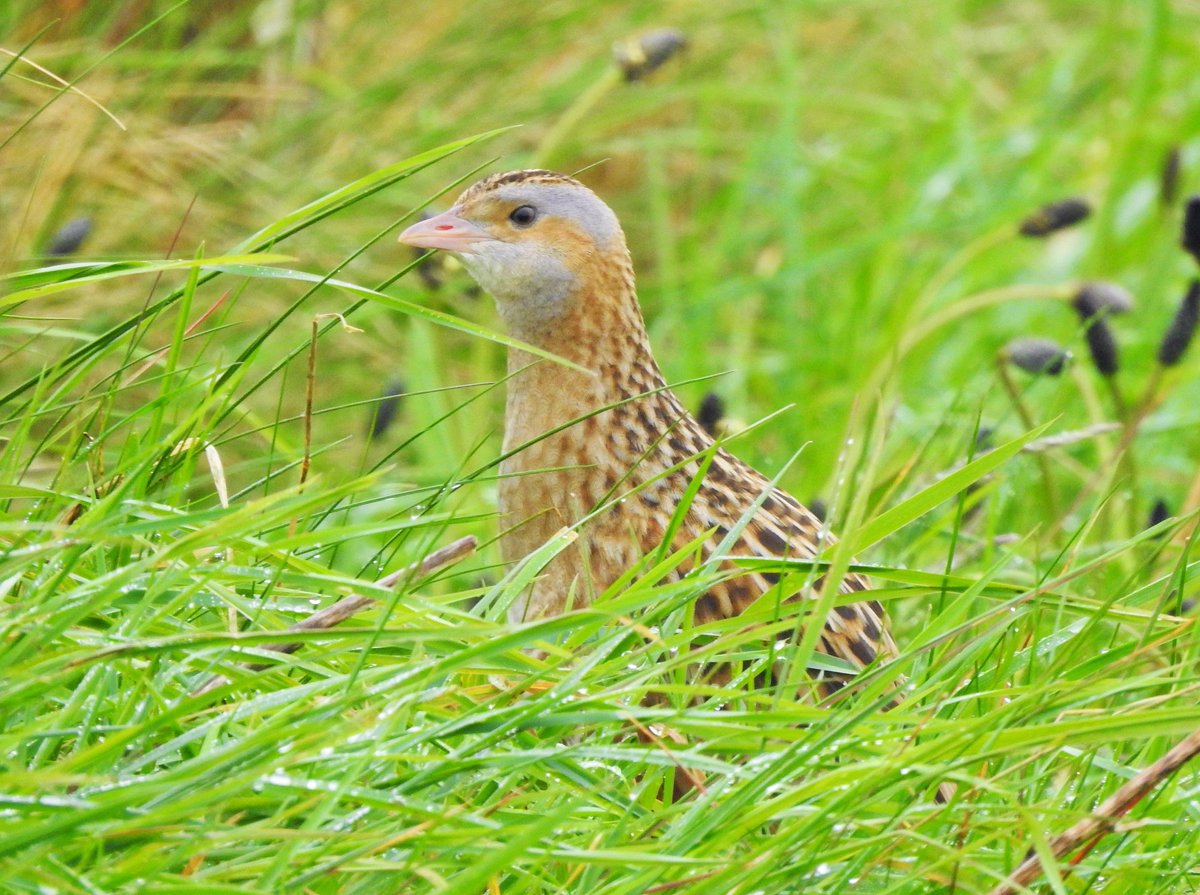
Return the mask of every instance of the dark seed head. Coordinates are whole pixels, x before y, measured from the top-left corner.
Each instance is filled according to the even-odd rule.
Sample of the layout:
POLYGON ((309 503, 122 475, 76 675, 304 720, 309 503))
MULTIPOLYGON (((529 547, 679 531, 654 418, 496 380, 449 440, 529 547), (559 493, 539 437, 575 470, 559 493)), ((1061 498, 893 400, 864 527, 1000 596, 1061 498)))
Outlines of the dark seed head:
POLYGON ((1155 502, 1152 507, 1147 521, 1146 528, 1152 528, 1167 520, 1172 515, 1166 503, 1163 499, 1159 498, 1155 502))
MULTIPOLYGON (((441 255, 438 255, 419 264, 416 269, 418 276, 424 285, 431 290, 438 290, 443 285, 443 271, 440 262, 441 255)), ((427 255, 433 254, 429 249, 413 248, 414 256, 419 259, 427 255)))
POLYGON ((1019 338, 1011 341, 1002 349, 1002 356, 1016 367, 1030 373, 1056 376, 1061 373, 1070 357, 1070 352, 1052 340, 1040 338, 1019 338))
POLYGON ((398 380, 394 380, 385 387, 371 419, 370 432, 370 437, 374 438, 383 435, 396 419, 400 405, 400 399, 406 392, 405 382, 398 380))
POLYGON ((808 507, 813 516, 820 522, 825 522, 827 517, 828 508, 825 502, 821 498, 815 497, 809 502, 808 507))
POLYGON ((648 32, 638 37, 618 42, 613 46, 613 56, 626 81, 631 82, 640 80, 659 68, 669 59, 686 46, 686 39, 682 32, 676 29, 665 28, 648 32))
POLYGON ((1164 366, 1173 366, 1180 361, 1190 345, 1200 320, 1200 280, 1193 280, 1161 342, 1158 350, 1157 359, 1164 366))
MULTIPOLYGON (((430 250, 414 247, 412 250, 414 259, 425 259, 416 268, 416 272, 422 283, 433 292, 439 290, 448 278, 452 278, 462 268, 462 264, 453 254, 446 252, 435 253, 430 250)), ((464 288, 464 294, 474 298, 480 294, 480 288, 473 282, 464 288)))
POLYGON ((1094 317, 1128 313, 1133 308, 1134 300, 1130 292, 1118 284, 1106 281, 1096 281, 1083 284, 1072 300, 1072 304, 1082 319, 1086 320, 1094 317))
POLYGON ((1181 154, 1179 146, 1172 146, 1164 156, 1160 177, 1160 202, 1163 207, 1169 207, 1174 205, 1177 196, 1180 177, 1181 163, 1181 154))
POLYGON ((717 427, 725 415, 725 405, 720 396, 714 392, 709 392, 703 398, 698 409, 697 420, 707 433, 714 436, 717 434, 717 427))
POLYGON ((1185 207, 1184 221, 1181 242, 1182 247, 1200 264, 1200 193, 1189 198, 1185 207))
POLYGON ((1085 336, 1093 363, 1098 371, 1106 377, 1115 375, 1119 368, 1119 356, 1115 336, 1111 328, 1103 317, 1093 317, 1085 330, 1085 336))
POLYGON ((89 235, 92 228, 92 221, 90 217, 81 217, 72 220, 61 227, 51 238, 45 251, 46 255, 53 256, 63 256, 71 254, 78 250, 89 235))
POLYGON ((1046 205, 1023 220, 1018 228, 1021 235, 1032 237, 1043 237, 1062 229, 1075 225, 1089 216, 1091 212, 1090 204, 1080 198, 1067 198, 1046 205))

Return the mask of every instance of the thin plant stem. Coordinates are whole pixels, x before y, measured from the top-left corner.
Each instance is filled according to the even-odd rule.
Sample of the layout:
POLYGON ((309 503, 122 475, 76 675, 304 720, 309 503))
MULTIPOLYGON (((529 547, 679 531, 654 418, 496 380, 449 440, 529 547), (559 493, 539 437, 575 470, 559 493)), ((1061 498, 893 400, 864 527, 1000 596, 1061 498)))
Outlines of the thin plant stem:
POLYGON ((572 102, 544 136, 532 155, 531 162, 532 167, 544 167, 567 136, 599 103, 621 80, 621 74, 617 68, 610 65, 605 70, 602 75, 572 102))
MULTIPOLYGON (((1027 431, 1035 428, 1037 424, 1023 399, 1020 391, 1008 371, 1006 361, 1001 357, 997 357, 996 364, 998 377, 1021 421, 1027 431)), ((1049 459, 1045 452, 1037 452, 1036 456, 1043 482, 1043 489, 1046 507, 1052 518, 1059 518, 1059 502, 1056 484, 1051 468, 1049 459)))

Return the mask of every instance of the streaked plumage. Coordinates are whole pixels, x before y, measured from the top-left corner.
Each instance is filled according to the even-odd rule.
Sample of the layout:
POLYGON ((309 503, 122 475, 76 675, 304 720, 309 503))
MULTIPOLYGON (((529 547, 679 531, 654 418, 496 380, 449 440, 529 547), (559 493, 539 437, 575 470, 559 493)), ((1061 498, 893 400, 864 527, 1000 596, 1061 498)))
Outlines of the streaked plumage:
MULTIPOLYGON (((558 556, 513 613, 514 618, 536 618, 564 612, 570 594, 576 606, 591 601, 647 552, 659 547, 680 499, 700 468, 695 457, 712 447, 713 440, 670 392, 652 355, 635 290, 632 264, 616 217, 590 190, 568 176, 537 170, 494 175, 466 189, 449 212, 410 227, 400 238, 409 244, 458 252, 469 271, 492 296, 513 336, 575 362, 592 373, 575 372, 515 350, 510 351, 504 446, 505 452, 610 404, 626 402, 580 421, 505 460, 499 500, 506 530, 501 543, 506 560, 517 561, 611 496, 636 491, 584 526, 577 544, 558 556)), ((809 558, 830 541, 813 513, 723 448, 718 448, 672 547, 681 547, 713 529, 703 548, 708 555, 764 491, 770 491, 730 553, 747 556, 809 558)), ((818 649, 861 666, 896 653, 879 602, 866 601, 837 607, 828 617, 818 649)), ((776 582, 772 573, 749 573, 716 585, 696 601, 695 616, 698 624, 738 614, 776 582)), ((865 580, 851 573, 841 585, 848 593, 867 589, 865 580)))

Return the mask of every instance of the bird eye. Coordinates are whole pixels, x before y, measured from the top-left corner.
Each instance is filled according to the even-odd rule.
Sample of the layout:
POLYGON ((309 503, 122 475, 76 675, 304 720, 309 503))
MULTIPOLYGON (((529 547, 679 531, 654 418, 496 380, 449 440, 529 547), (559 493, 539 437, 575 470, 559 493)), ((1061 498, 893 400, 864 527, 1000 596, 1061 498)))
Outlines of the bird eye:
POLYGON ((537 211, 533 206, 527 205, 522 205, 513 210, 509 216, 509 220, 515 225, 519 227, 527 227, 534 223, 537 217, 537 211))

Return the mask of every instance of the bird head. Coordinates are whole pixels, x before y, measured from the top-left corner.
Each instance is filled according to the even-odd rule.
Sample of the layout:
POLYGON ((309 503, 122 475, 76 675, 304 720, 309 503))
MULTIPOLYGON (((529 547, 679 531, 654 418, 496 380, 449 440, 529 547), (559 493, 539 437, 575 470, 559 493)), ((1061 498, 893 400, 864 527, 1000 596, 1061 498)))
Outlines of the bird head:
POLYGON ((568 176, 540 170, 526 170, 491 176, 469 187, 446 212, 412 225, 399 236, 400 242, 422 248, 455 252, 474 279, 495 298, 502 316, 513 332, 531 335, 553 326, 585 299, 598 274, 613 264, 629 264, 624 238, 616 216, 591 190, 568 176))

